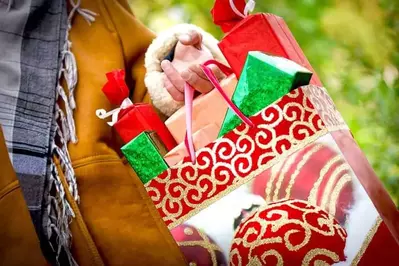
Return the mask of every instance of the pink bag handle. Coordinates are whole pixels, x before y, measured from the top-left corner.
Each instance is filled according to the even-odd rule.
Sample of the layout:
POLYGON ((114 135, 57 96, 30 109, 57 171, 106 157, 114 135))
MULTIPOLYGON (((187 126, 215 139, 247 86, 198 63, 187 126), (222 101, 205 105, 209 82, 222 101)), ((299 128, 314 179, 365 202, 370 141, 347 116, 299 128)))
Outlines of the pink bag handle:
POLYGON ((192 134, 193 136, 192 127, 192 113, 193 105, 194 93, 194 89, 191 85, 186 82, 184 86, 184 92, 186 111, 186 126, 185 145, 187 150, 190 156, 191 161, 195 164, 196 158, 194 144, 192 134))
MULTIPOLYGON (((213 64, 219 67, 220 70, 227 75, 233 74, 232 69, 227 66, 215 60, 209 60, 200 66, 206 76, 212 84, 219 92, 227 103, 231 110, 248 126, 253 127, 254 125, 252 121, 242 113, 239 109, 230 99, 224 91, 214 74, 208 66, 209 65, 213 64)), ((186 129, 185 144, 189 154, 192 162, 195 163, 196 159, 195 151, 194 146, 192 135, 192 113, 194 94, 194 88, 189 84, 185 82, 184 91, 185 95, 186 113, 186 129)))

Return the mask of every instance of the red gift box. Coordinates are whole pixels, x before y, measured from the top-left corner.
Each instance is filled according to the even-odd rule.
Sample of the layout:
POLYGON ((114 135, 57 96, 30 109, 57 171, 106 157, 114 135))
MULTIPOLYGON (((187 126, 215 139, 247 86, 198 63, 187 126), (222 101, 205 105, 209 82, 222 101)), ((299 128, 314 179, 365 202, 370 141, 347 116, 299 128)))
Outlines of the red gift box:
MULTIPOLYGON (((117 115, 117 119, 108 125, 113 125, 124 142, 127 143, 140 134, 145 131, 155 131, 167 149, 171 150, 178 145, 167 128, 154 109, 150 104, 139 103, 133 105, 129 98, 129 89, 125 82, 125 70, 115 70, 106 74, 107 82, 102 89, 103 92, 111 103, 117 105, 121 105, 121 107, 110 112, 108 114, 117 115)), ((108 117, 105 110, 98 110, 98 116, 103 119, 108 117)))
POLYGON ((144 131, 156 131, 159 137, 168 150, 171 150, 178 145, 165 125, 159 117, 153 107, 149 104, 144 104, 140 103, 138 104, 134 104, 125 109, 121 110, 118 116, 118 121, 113 125, 124 142, 127 143, 144 131))
MULTIPOLYGON (((231 8, 228 0, 217 0, 212 11, 213 18, 215 23, 221 26, 222 30, 227 30, 231 29, 221 41, 219 47, 226 58, 237 77, 239 77, 249 51, 260 51, 269 54, 286 58, 292 60, 310 70, 313 74, 312 78, 310 83, 315 85, 322 86, 321 82, 283 19, 272 14, 266 14, 262 13, 248 16, 244 19, 238 16, 234 17, 231 13, 231 8), (231 17, 231 21, 227 20, 231 17)), ((243 8, 242 1, 235 1, 238 10, 243 8)))

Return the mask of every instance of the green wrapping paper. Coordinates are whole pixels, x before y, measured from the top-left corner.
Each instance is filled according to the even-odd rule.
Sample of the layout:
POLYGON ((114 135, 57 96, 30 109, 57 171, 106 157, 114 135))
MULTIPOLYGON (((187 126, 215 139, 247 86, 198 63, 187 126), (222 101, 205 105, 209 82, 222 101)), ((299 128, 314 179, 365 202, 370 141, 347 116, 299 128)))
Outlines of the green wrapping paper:
POLYGON ((163 144, 159 139, 155 132, 146 131, 142 133, 121 148, 122 153, 123 153, 131 166, 135 171, 142 182, 145 184, 155 177, 163 172, 168 169, 168 166, 162 157, 168 152, 163 144))
MULTIPOLYGON (((294 89, 301 86, 309 84, 312 74, 310 71, 294 62, 285 58, 267 55, 263 53, 251 50, 248 54, 243 70, 232 98, 232 100, 246 116, 252 116, 294 89)), ((219 135, 221 137, 241 124, 241 120, 228 108, 219 135)))

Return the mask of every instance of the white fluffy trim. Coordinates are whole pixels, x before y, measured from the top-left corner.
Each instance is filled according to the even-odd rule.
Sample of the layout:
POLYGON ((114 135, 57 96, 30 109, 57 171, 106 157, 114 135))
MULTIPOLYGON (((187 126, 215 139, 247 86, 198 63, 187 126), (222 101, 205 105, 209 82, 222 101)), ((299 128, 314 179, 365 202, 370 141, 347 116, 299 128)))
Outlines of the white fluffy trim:
POLYGON ((352 181, 354 193, 354 203, 350 209, 348 213, 348 217, 346 223, 345 228, 347 232, 347 236, 345 248, 344 252, 346 256, 346 261, 334 264, 334 266, 339 266, 350 265, 360 250, 365 240, 367 235, 373 227, 377 220, 379 215, 376 209, 368 195, 356 177, 352 177, 352 181))
POLYGON ((161 62, 176 44, 178 40, 178 36, 189 32, 195 30, 201 33, 203 37, 203 43, 211 52, 215 59, 226 64, 226 60, 217 46, 218 42, 214 37, 197 26, 190 24, 179 24, 159 34, 149 47, 145 56, 145 64, 146 70, 145 83, 154 105, 157 108, 163 113, 168 116, 172 115, 179 108, 185 104, 174 100, 172 98, 164 87, 162 78, 163 72, 161 68, 161 62))

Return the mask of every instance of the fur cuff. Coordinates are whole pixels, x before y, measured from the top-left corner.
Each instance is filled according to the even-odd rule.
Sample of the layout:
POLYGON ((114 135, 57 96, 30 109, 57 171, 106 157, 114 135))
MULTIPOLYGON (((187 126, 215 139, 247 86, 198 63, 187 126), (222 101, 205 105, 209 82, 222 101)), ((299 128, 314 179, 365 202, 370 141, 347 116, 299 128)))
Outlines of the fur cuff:
POLYGON ((163 85, 163 72, 161 68, 161 62, 176 44, 179 36, 192 30, 195 30, 201 33, 203 37, 203 45, 209 49, 216 60, 226 64, 226 60, 217 46, 218 42, 214 37, 197 26, 190 24, 179 24, 166 31, 160 33, 147 50, 145 57, 145 65, 146 69, 145 84, 151 97, 153 105, 167 116, 171 116, 174 112, 184 105, 184 102, 178 102, 173 99, 163 85))

